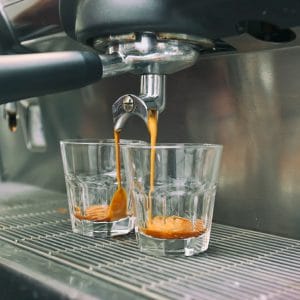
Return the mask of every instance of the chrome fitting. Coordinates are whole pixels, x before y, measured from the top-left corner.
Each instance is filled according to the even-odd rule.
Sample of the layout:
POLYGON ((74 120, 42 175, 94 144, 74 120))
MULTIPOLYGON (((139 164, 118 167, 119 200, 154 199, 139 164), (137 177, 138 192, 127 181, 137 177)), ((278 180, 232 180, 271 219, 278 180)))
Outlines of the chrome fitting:
POLYGON ((118 131, 122 130, 126 122, 131 116, 135 115, 141 118, 147 124, 149 110, 155 110, 160 113, 164 110, 166 97, 165 98, 166 77, 165 75, 149 74, 141 75, 140 95, 138 96, 130 94, 124 95, 119 98, 113 105, 112 108, 114 127, 114 129, 118 131))

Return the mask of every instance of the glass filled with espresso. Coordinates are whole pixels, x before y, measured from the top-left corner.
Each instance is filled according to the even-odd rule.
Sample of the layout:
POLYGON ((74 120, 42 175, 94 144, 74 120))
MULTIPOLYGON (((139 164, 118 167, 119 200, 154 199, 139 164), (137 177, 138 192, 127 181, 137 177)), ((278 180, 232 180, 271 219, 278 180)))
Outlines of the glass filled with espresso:
POLYGON ((78 140, 66 140, 61 142, 61 149, 68 200, 71 223, 73 232, 94 237, 108 237, 126 234, 132 231, 134 227, 134 218, 132 204, 128 196, 127 190, 128 184, 125 177, 122 159, 122 152, 123 146, 129 143, 133 145, 142 144, 146 144, 140 141, 128 140, 119 140, 119 136, 116 133, 115 140, 86 140, 82 139, 78 140))
POLYGON ((180 255, 191 256, 206 251, 208 247, 211 229, 218 174, 222 150, 222 146, 207 144, 182 144, 130 145, 124 146, 124 156, 126 176, 130 184, 130 190, 134 203, 136 218, 136 231, 139 249, 143 252, 152 255, 180 255))

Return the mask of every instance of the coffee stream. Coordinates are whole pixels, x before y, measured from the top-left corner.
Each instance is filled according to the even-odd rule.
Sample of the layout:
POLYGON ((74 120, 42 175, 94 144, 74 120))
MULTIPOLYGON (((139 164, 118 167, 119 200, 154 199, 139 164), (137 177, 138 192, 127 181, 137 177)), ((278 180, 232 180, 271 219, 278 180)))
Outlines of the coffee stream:
POLYGON ((188 219, 177 216, 157 216, 153 217, 153 205, 152 200, 155 189, 155 171, 156 149, 155 147, 157 142, 158 124, 158 112, 154 110, 148 110, 148 121, 147 123, 150 136, 150 143, 151 147, 150 154, 150 185, 148 198, 147 213, 148 219, 145 228, 141 228, 142 232, 153 237, 165 239, 188 238, 198 236, 205 232, 203 221, 198 218, 194 224, 188 219))
POLYGON ((150 186, 148 198, 148 203, 147 207, 148 211, 148 220, 152 220, 152 195, 154 191, 155 173, 155 165, 156 151, 155 147, 157 142, 158 124, 158 112, 154 110, 149 110, 148 113, 148 121, 147 123, 148 129, 150 136, 150 143, 151 147, 150 154, 150 186))
MULTIPOLYGON (((156 148, 158 129, 158 112, 155 110, 149 110, 147 124, 150 137, 150 143, 151 147, 150 152, 150 185, 147 206, 147 220, 145 228, 141 228, 141 231, 145 234, 153 237, 165 239, 173 239, 197 237, 205 232, 205 227, 203 222, 200 218, 193 222, 189 219, 178 216, 153 216, 153 205, 152 200, 155 189, 155 172, 156 148)), ((114 131, 116 167, 116 174, 118 187, 112 198, 110 205, 93 205, 87 208, 84 215, 82 215, 80 209, 75 211, 75 215, 78 219, 96 221, 115 221, 123 218, 127 216, 127 197, 125 189, 122 187, 121 172, 120 149, 120 131, 114 131)))
POLYGON ((109 215, 111 216, 111 220, 118 220, 127 216, 127 197, 125 189, 122 187, 121 172, 121 166, 120 139, 120 131, 115 130, 114 133, 115 147, 116 167, 116 171, 117 181, 118 187, 112 198, 111 203, 109 207, 109 215))
POLYGON ((116 173, 118 188, 119 190, 121 187, 121 168, 120 151, 120 131, 118 131, 114 130, 114 134, 115 150, 116 168, 116 173))

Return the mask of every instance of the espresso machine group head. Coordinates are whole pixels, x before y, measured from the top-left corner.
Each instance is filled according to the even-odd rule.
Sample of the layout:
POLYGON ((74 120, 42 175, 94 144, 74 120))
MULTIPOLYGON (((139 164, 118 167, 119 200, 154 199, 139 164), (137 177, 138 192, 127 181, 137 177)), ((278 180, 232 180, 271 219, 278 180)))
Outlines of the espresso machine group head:
POLYGON ((255 1, 227 0, 162 0, 26 0, 20 1, 0 0, 0 65, 0 104, 61 91, 79 88, 95 82, 103 77, 109 77, 129 72, 140 76, 140 90, 138 95, 128 94, 122 96, 113 105, 113 117, 116 130, 121 130, 129 117, 135 114, 147 122, 147 110, 155 110, 159 113, 164 110, 166 101, 166 75, 182 70, 193 65, 200 55, 209 55, 238 50, 225 40, 230 37, 248 33, 263 39, 285 40, 285 35, 293 39, 291 31, 278 29, 294 27, 300 24, 298 13, 300 9, 300 3, 296 0, 286 0, 283 8, 280 1, 266 0, 255 1), (68 47, 59 49, 64 51, 44 53, 42 45, 56 43, 57 39, 69 41, 68 47), (76 51, 65 51, 66 48, 76 51))
MULTIPOLYGON (((196 62, 199 53, 195 44, 197 37, 191 37, 181 34, 157 34, 149 32, 143 32, 141 33, 132 33, 127 35, 110 38, 108 43, 100 39, 95 41, 95 48, 106 54, 108 61, 110 55, 118 58, 124 66, 112 71, 108 70, 114 66, 110 63, 104 70, 104 75, 113 73, 117 74, 125 70, 140 76, 140 90, 139 95, 127 94, 120 97, 113 105, 113 118, 115 126, 115 130, 120 131, 129 117, 135 115, 141 118, 147 123, 148 110, 156 111, 160 113, 165 109, 166 95, 166 75, 182 70, 192 65, 196 62), (103 43, 105 45, 104 52, 102 48, 103 43)), ((198 46, 205 43, 203 39, 198 39, 198 46)))

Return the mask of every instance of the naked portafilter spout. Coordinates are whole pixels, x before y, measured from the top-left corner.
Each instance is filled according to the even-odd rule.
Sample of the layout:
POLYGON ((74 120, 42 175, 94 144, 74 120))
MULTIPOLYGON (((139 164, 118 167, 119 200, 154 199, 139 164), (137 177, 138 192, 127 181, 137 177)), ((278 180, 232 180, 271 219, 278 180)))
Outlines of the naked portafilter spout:
POLYGON ((113 118, 114 126, 114 130, 118 131, 122 130, 127 120, 132 116, 137 116, 144 120, 147 125, 148 111, 150 110, 154 110, 160 113, 164 110, 165 106, 166 97, 165 96, 165 82, 166 76, 164 75, 151 74, 141 75, 140 95, 127 94, 122 96, 116 100, 112 107, 113 118))

